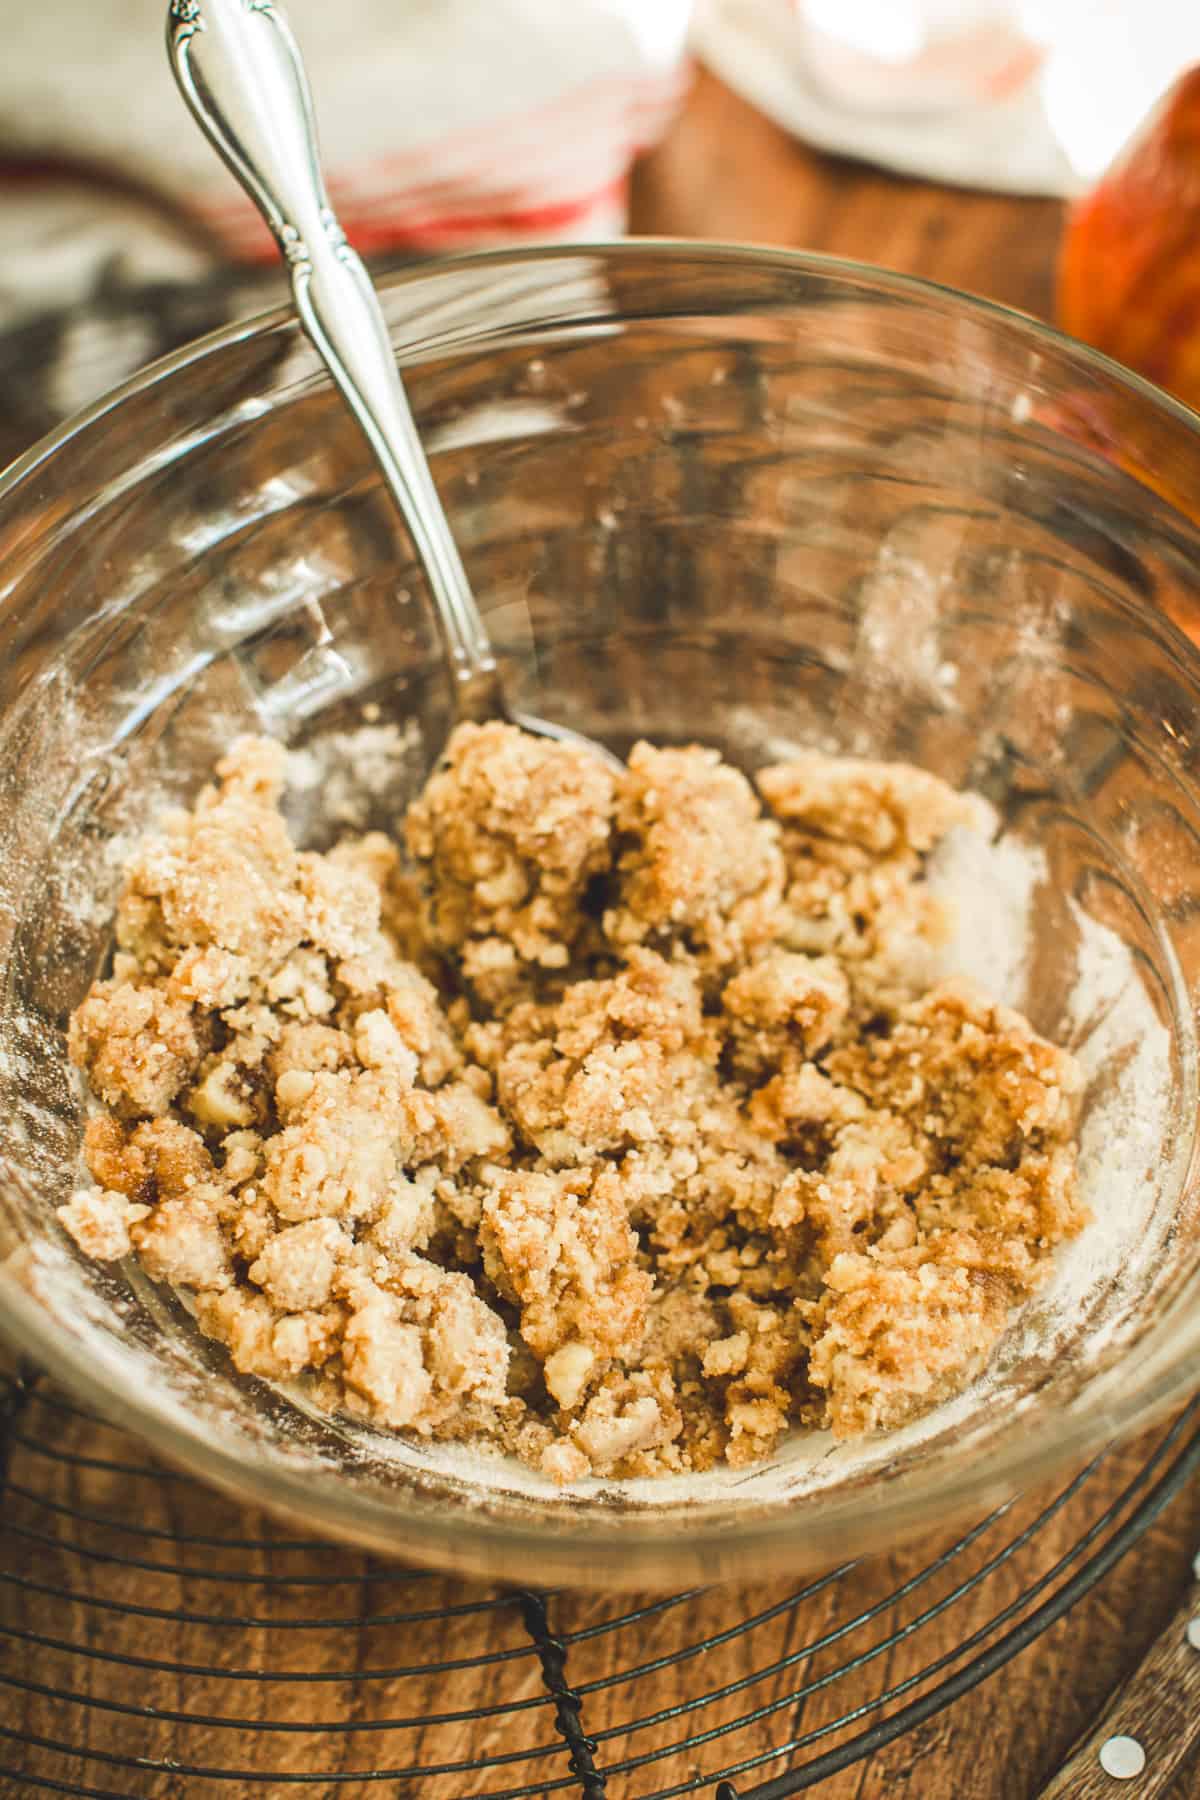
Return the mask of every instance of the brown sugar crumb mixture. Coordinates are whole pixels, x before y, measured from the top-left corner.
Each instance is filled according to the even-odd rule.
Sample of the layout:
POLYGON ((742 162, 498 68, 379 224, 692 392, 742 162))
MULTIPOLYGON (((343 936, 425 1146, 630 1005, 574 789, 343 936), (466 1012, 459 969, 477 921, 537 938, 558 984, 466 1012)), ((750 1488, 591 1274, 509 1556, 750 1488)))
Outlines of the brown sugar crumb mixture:
POLYGON ((743 1464, 767 1454, 790 1427, 830 1428, 840 1437, 897 1426, 976 1375, 1015 1307, 1047 1276, 1055 1247, 1085 1223, 1074 1171, 1078 1066, 1015 1013, 961 982, 930 986, 922 971, 947 919, 923 877, 927 855, 953 826, 982 824, 982 804, 917 769, 807 755, 747 779, 708 749, 637 746, 619 775, 586 751, 497 724, 460 726, 404 825, 404 847, 373 833, 319 854, 296 850, 279 811, 286 756, 273 741, 239 740, 191 811, 171 814, 127 863, 111 976, 96 983, 70 1022, 70 1053, 102 1105, 85 1129, 88 1185, 60 1213, 77 1244, 99 1259, 136 1255, 149 1275, 190 1293, 198 1322, 248 1375, 309 1382, 319 1404, 390 1429, 511 1450, 561 1483, 743 1464))

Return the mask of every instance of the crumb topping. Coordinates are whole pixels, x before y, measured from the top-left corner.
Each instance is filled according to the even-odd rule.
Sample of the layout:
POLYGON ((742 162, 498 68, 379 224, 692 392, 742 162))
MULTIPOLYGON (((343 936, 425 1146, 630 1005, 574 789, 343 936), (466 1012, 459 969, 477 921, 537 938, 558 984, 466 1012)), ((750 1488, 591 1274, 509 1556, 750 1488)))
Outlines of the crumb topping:
POLYGON ((1075 1175, 1079 1068, 1016 1013, 965 983, 930 984, 929 953, 948 923, 924 879, 927 856, 952 828, 984 826, 984 806, 921 770, 809 754, 748 779, 709 749, 636 746, 619 776, 585 750, 495 724, 461 726, 403 825, 403 846, 377 831, 316 854, 293 846, 280 810, 285 754, 269 740, 239 739, 189 812, 172 812, 130 857, 117 913, 114 963, 73 1014, 68 1047, 99 1105, 83 1142, 89 1177, 58 1215, 84 1253, 108 1261, 135 1255, 151 1276, 189 1292, 199 1324, 248 1376, 306 1381, 318 1403, 391 1429, 488 1443, 516 1453, 558 1483, 739 1465, 768 1454, 786 1430, 827 1428, 840 1436, 892 1428, 962 1387, 983 1365, 1015 1309, 1048 1276, 1056 1247, 1086 1224, 1075 1175))

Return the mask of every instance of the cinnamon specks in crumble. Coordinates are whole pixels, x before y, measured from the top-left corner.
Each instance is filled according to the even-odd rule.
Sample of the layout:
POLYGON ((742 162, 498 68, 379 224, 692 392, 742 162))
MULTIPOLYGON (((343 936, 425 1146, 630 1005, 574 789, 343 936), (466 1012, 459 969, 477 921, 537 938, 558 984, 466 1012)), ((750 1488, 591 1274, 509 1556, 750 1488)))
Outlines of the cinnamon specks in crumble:
POLYGON ((924 960, 947 922, 924 880, 925 858, 952 827, 981 823, 981 805, 920 770, 808 755, 748 779, 707 749, 637 746, 620 776, 582 750, 497 724, 461 726, 404 824, 406 852, 377 832, 318 855, 292 846, 279 807, 285 756, 267 740, 239 740, 191 811, 171 813, 128 861, 112 969, 75 1010, 68 1047, 105 1110, 89 1121, 83 1154, 92 1178, 59 1213, 81 1250, 103 1260, 136 1254, 151 1276, 191 1291, 200 1328, 225 1344, 238 1370, 270 1379, 306 1377, 320 1403, 389 1428, 509 1448, 559 1482, 740 1464, 767 1454, 789 1427, 830 1427, 840 1436, 892 1427, 960 1387, 980 1368, 1015 1307, 1047 1277, 1055 1247, 1085 1224, 1074 1175, 1078 1067, 1013 1012, 964 984, 929 985, 924 960))

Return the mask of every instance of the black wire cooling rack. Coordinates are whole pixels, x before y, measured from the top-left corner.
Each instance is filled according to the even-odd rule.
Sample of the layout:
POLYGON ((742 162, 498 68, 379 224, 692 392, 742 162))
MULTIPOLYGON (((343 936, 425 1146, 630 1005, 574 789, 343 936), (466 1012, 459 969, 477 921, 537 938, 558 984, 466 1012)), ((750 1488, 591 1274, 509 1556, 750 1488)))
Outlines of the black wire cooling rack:
POLYGON ((638 1604, 610 1598, 470 1589, 285 1534, 217 1496, 151 1461, 132 1442, 31 1377, 0 1382, 0 1682, 9 1694, 0 1717, 0 1796, 66 1793, 92 1800, 216 1800, 236 1785, 269 1795, 301 1790, 349 1800, 387 1794, 431 1800, 517 1800, 570 1791, 590 1800, 663 1800, 695 1792, 716 1800, 775 1800, 807 1790, 928 1719, 1002 1666, 1072 1607, 1116 1562, 1200 1466, 1200 1399, 1167 1429, 1113 1502, 1088 1503, 1096 1461, 1039 1508, 999 1508, 887 1590, 872 1590, 851 1564, 833 1570, 711 1631, 694 1592, 638 1604), (926 1659, 921 1633, 949 1613, 960 1622, 954 1649, 926 1659), (708 1652, 734 1645, 741 1674, 714 1685, 705 1668, 708 1652))

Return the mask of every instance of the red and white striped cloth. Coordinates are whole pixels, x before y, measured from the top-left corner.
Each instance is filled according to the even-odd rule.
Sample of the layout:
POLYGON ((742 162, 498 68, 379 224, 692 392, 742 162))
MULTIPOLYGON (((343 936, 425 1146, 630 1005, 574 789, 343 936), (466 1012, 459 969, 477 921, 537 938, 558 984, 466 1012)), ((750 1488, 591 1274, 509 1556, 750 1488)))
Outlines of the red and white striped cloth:
MULTIPOLYGON (((333 202, 351 238, 364 253, 406 247, 433 250, 609 235, 623 226, 626 177, 635 154, 658 138, 683 95, 690 0, 283 0, 309 64, 333 202)), ((51 0, 22 10, 20 30, 8 33, 0 68, 0 159, 65 166, 149 189, 208 226, 231 255, 251 260, 273 253, 265 229, 189 120, 172 82, 162 45, 167 0, 51 0)))

